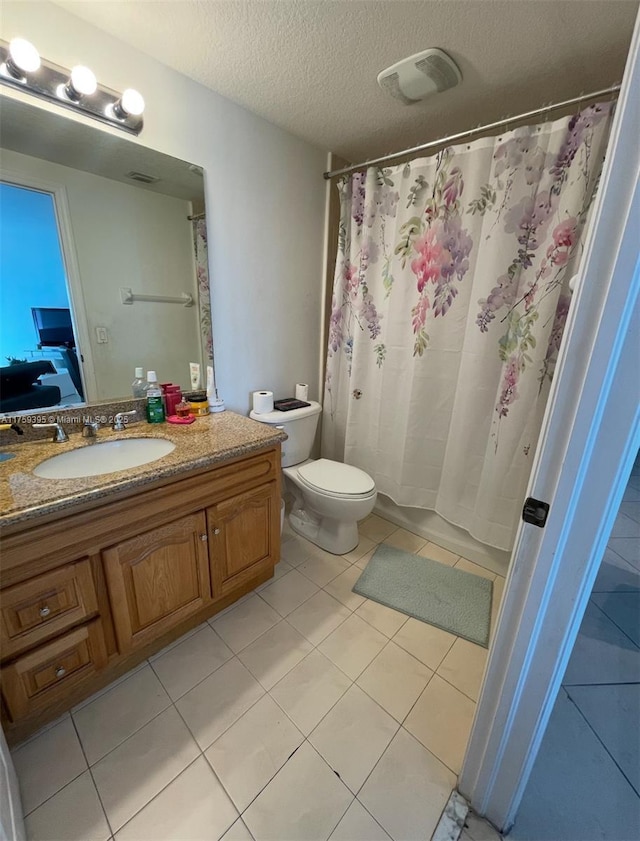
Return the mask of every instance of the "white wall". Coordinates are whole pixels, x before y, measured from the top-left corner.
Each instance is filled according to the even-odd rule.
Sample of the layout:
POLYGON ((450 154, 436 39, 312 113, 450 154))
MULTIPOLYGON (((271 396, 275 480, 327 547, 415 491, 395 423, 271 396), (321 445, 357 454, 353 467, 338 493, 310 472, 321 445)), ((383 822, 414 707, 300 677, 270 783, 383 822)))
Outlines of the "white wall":
MULTIPOLYGON (((160 381, 178 382, 186 388, 189 383, 189 361, 201 361, 198 308, 153 303, 121 304, 120 286, 131 287, 135 293, 177 296, 184 292, 197 296, 191 225, 187 217, 191 210, 189 202, 4 149, 0 174, 10 173, 20 183, 30 185, 32 178, 65 188, 84 302, 84 314, 74 300, 76 317, 86 321, 97 389, 96 400, 130 396, 130 386, 136 366, 156 370, 160 381), (108 343, 97 343, 95 329, 98 325, 108 330, 108 343)), ((86 347, 81 344, 80 350, 87 359, 86 347)), ((37 306, 39 301, 27 301, 28 306, 37 306)))
POLYGON ((242 412, 248 411, 250 391, 271 388, 280 396, 291 395, 295 381, 309 382, 313 399, 319 396, 320 327, 325 187, 323 176, 325 153, 84 22, 49 2, 10 2, 3 2, 0 36, 6 40, 19 35, 33 41, 43 57, 69 68, 76 63, 88 63, 102 83, 120 91, 129 86, 139 89, 146 100, 145 125, 138 142, 204 167, 211 276, 214 338, 219 389, 229 408, 242 412))

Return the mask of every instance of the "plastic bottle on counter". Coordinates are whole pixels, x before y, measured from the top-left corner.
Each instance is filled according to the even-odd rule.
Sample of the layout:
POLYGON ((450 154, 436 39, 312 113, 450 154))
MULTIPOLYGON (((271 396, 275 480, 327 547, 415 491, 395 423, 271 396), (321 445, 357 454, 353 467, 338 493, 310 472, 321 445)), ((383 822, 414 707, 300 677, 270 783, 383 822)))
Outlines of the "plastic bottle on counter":
POLYGON ((144 398, 146 395, 147 383, 143 375, 143 367, 135 367, 135 378, 132 384, 132 393, 134 398, 144 398))
POLYGON ((147 405, 146 408, 147 419, 148 423, 161 423, 165 421, 165 413, 162 392, 157 380, 156 372, 151 370, 147 372, 147 382, 148 386, 146 392, 147 405))

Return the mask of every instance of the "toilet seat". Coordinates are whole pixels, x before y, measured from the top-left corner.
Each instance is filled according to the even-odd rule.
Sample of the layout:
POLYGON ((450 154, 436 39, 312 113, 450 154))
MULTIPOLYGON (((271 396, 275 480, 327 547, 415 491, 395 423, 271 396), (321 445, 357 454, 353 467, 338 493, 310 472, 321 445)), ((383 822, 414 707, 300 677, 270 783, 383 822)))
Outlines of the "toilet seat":
POLYGON ((310 489, 331 497, 341 499, 362 499, 371 496, 375 491, 375 484, 373 479, 364 471, 352 466, 326 459, 320 459, 303 465, 297 468, 297 474, 302 484, 310 489))

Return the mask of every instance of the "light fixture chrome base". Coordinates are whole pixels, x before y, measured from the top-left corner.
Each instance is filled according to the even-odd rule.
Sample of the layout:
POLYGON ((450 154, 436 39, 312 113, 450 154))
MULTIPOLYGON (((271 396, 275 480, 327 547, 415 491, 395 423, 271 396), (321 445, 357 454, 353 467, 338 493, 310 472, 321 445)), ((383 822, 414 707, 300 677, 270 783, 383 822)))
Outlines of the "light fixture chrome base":
POLYGON ((144 124, 141 116, 134 116, 123 111, 120 106, 121 94, 99 83, 96 90, 91 96, 77 95, 75 99, 67 93, 70 77, 70 71, 45 59, 41 59, 41 64, 38 70, 18 76, 6 65, 10 58, 8 42, 0 40, 0 83, 28 93, 52 103, 92 118, 135 135, 140 133, 144 124))

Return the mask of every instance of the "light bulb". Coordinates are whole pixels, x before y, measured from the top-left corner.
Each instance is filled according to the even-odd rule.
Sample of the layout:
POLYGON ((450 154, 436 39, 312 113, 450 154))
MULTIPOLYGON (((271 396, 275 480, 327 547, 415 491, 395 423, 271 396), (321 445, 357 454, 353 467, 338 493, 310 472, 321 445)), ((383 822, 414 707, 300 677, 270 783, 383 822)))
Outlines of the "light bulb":
POLYGON ((9 45, 9 56, 6 63, 9 71, 15 78, 21 78, 26 74, 35 72, 39 69, 41 63, 39 54, 35 47, 28 41, 22 38, 13 38, 9 45))
POLYGON ((77 96, 89 96, 95 93, 97 89, 97 80, 95 75, 87 66, 77 65, 72 69, 68 86, 75 92, 77 96))
POLYGON ((121 107, 125 114, 133 116, 141 116, 145 107, 144 99, 139 92, 133 89, 126 89, 123 93, 120 102, 121 107))

